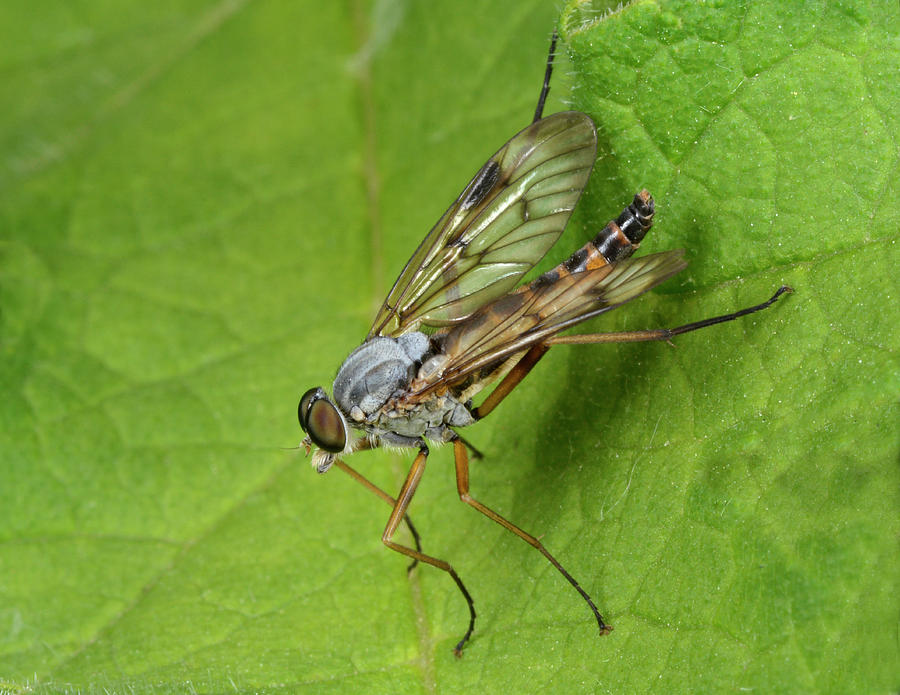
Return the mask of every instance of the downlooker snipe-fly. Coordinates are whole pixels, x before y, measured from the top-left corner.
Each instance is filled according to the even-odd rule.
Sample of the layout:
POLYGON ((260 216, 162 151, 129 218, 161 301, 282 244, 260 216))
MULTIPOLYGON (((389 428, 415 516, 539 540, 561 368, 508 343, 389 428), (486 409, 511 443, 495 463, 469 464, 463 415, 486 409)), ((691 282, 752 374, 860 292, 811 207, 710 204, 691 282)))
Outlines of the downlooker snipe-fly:
POLYGON ((471 596, 451 564, 424 553, 407 511, 426 466, 430 442, 453 443, 459 498, 539 550, 587 602, 603 635, 611 630, 588 594, 539 541, 469 495, 469 444, 455 431, 487 416, 511 392, 553 345, 663 340, 765 309, 790 287, 781 287, 768 301, 743 310, 670 329, 566 335, 558 333, 628 302, 685 268, 682 249, 631 258, 652 223, 655 202, 647 191, 641 191, 616 219, 562 263, 527 284, 519 283, 559 238, 589 178, 596 157, 596 128, 587 114, 569 111, 541 117, 549 88, 556 39, 554 35, 533 123, 515 135, 484 164, 414 252, 385 299, 364 342, 342 364, 333 383, 333 399, 320 387, 310 389, 301 398, 298 411, 307 453, 315 446, 312 463, 320 474, 337 465, 393 507, 382 537, 386 546, 413 559, 448 572, 465 598, 470 614, 467 629, 453 650, 458 656, 473 632, 476 614, 471 596), (378 488, 341 459, 357 451, 381 447, 413 448, 418 452, 396 498, 378 488), (401 521, 410 527, 416 548, 397 543, 393 538, 401 521), (472 403, 477 394, 491 384, 494 390, 478 405, 472 403))

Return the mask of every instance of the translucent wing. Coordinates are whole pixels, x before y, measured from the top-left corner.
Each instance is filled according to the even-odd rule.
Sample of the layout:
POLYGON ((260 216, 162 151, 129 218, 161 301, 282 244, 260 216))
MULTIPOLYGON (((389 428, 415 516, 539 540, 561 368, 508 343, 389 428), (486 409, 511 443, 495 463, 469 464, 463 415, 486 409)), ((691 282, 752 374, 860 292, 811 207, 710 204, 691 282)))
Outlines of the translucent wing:
POLYGON ((521 288, 482 307, 465 323, 446 330, 442 351, 448 358, 429 384, 422 384, 415 397, 442 385, 457 383, 473 373, 496 364, 509 357, 549 338, 559 332, 616 307, 647 291, 686 267, 682 249, 621 261, 599 268, 568 274, 549 280, 544 276, 521 288))
POLYGON ((367 339, 380 335, 398 335, 415 329, 421 324, 444 327, 466 319, 481 306, 510 291, 559 238, 590 175, 596 152, 596 130, 588 115, 577 112, 561 112, 538 121, 516 134, 484 165, 433 228, 405 266, 378 313, 367 339))

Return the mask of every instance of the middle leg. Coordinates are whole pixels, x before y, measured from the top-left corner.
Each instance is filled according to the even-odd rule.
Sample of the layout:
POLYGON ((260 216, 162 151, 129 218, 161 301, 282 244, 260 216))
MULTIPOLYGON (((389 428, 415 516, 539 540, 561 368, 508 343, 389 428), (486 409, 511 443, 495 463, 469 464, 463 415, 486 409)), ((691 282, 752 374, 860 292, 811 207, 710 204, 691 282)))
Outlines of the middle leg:
POLYGON ((458 439, 453 439, 458 492, 460 499, 486 516, 521 538, 542 553, 548 560, 566 579, 578 592, 588 605, 596 618, 601 635, 609 633, 613 627, 604 621, 596 606, 591 598, 568 571, 562 566, 537 538, 527 533, 480 502, 471 497, 469 493, 469 481, 468 456, 465 445, 458 439))

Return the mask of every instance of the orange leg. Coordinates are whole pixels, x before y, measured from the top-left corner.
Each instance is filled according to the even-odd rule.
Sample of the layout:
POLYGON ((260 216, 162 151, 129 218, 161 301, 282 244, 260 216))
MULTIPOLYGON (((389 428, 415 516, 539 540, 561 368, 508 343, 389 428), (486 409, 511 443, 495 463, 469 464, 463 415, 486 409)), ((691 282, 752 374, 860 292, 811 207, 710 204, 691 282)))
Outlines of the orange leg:
POLYGON ((468 457, 466 448, 460 440, 456 439, 454 443, 454 451, 458 492, 461 500, 513 533, 541 552, 578 592, 589 606, 597 621, 601 635, 609 633, 613 627, 605 623, 594 602, 567 570, 550 554, 539 540, 521 529, 469 495, 469 480, 468 457))
POLYGON ((475 419, 481 419, 487 416, 528 374, 547 351, 549 347, 545 344, 538 344, 531 347, 527 353, 520 359, 493 390, 483 403, 472 411, 475 419))
MULTIPOLYGON (((463 595, 468 605, 470 616, 469 625, 464 635, 454 648, 454 653, 459 657, 465 644, 469 639, 473 631, 476 614, 473 600, 458 575, 449 563, 425 554, 418 550, 397 543, 392 540, 401 521, 405 517, 407 509, 425 469, 426 462, 429 450, 423 443, 413 463, 395 504, 382 536, 383 543, 391 549, 414 559, 431 565, 448 573, 454 581, 463 595)), ((465 451, 465 447, 460 441, 460 445, 465 451)))
MULTIPOLYGON (((396 504, 396 500, 342 460, 338 458, 334 461, 333 465, 346 473, 370 491, 386 502, 393 508, 396 504)), ((417 551, 421 551, 421 544, 420 537, 408 514, 405 514, 403 518, 413 538, 417 551)), ((414 558, 407 569, 408 572, 412 571, 419 562, 414 558)))

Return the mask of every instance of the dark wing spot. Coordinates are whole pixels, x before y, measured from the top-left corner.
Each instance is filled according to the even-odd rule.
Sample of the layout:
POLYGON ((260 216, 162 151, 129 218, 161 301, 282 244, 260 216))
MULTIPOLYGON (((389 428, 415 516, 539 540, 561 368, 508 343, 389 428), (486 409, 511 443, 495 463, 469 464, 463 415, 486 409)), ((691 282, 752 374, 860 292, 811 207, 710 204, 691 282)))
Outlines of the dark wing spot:
POLYGON ((500 173, 500 165, 495 161, 490 159, 482 168, 473 180, 460 206, 461 210, 467 210, 472 208, 482 202, 494 187, 499 179, 500 173))

